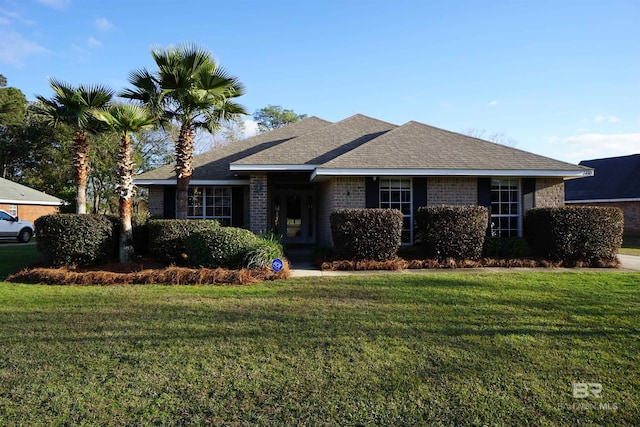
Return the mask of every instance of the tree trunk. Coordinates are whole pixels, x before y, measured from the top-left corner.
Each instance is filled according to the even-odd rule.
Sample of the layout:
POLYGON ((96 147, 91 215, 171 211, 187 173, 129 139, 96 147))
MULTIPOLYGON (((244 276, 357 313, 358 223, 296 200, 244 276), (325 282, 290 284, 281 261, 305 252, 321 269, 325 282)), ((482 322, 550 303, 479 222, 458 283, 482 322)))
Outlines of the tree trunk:
POLYGON ((190 123, 183 123, 181 127, 176 147, 176 166, 177 184, 176 193, 177 199, 176 218, 181 219, 187 219, 188 186, 193 172, 193 153, 194 149, 193 142, 193 131, 190 123))
POLYGON ((132 224, 131 201, 134 193, 133 174, 133 165, 131 153, 131 142, 127 134, 121 138, 118 157, 119 179, 118 189, 119 197, 120 232, 119 243, 119 261, 122 263, 127 263, 132 261, 134 256, 134 250, 132 224))
POLYGON ((76 198, 76 212, 79 214, 86 214, 86 205, 87 179, 89 167, 89 149, 86 135, 83 130, 78 130, 73 141, 73 160, 74 178, 76 182, 76 187, 77 191, 76 198))

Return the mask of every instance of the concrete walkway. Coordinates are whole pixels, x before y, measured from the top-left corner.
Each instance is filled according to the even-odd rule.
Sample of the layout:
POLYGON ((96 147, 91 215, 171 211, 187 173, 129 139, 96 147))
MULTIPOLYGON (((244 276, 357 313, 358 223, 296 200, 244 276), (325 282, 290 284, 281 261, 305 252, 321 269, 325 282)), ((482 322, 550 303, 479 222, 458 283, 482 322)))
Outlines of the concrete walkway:
POLYGON ((345 276, 361 275, 384 274, 411 274, 464 273, 497 273, 520 272, 571 272, 575 273, 582 272, 640 272, 640 256, 626 255, 617 255, 621 262, 621 266, 614 269, 598 268, 499 268, 495 267, 475 268, 461 268, 453 269, 449 268, 435 269, 414 269, 394 271, 381 270, 361 271, 322 271, 314 267, 309 262, 295 262, 291 271, 291 277, 322 277, 345 276))

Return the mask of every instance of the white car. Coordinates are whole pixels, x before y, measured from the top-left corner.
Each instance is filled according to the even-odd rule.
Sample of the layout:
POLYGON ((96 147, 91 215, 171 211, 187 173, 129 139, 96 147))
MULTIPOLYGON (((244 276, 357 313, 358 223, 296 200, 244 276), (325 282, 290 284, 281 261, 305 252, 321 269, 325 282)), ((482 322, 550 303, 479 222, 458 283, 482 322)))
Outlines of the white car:
POLYGON ((13 216, 4 210, 0 210, 0 239, 17 239, 20 243, 25 243, 29 241, 33 235, 34 231, 34 226, 31 222, 25 221, 13 216))

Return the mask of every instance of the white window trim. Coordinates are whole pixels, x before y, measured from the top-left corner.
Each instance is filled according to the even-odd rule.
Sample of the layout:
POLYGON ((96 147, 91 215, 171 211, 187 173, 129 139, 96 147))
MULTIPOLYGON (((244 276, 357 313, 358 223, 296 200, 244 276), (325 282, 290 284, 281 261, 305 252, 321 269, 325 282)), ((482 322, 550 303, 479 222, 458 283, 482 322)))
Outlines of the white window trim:
POLYGON ((18 215, 18 205, 16 204, 13 204, 9 205, 9 214, 15 217, 19 216, 18 215))
MULTIPOLYGON (((195 185, 188 188, 199 187, 203 189, 202 196, 202 209, 203 213, 202 216, 193 216, 187 215, 187 219, 210 219, 214 220, 227 219, 229 220, 229 224, 232 225, 233 217, 233 191, 231 186, 207 186, 195 185), (229 216, 206 216, 206 188, 223 188, 229 190, 230 198, 230 212, 229 216)), ((187 211, 189 207, 187 200, 187 211)), ((176 198, 176 207, 177 205, 177 196, 176 198)))
MULTIPOLYGON (((381 193, 382 189, 381 182, 383 180, 395 180, 393 179, 408 180, 409 182, 410 205, 409 216, 409 242, 402 242, 401 244, 404 246, 409 246, 413 244, 414 238, 414 225, 413 205, 414 201, 413 186, 413 178, 404 176, 385 176, 384 178, 380 178, 378 188, 378 207, 382 208, 381 203, 382 205, 381 193)), ((405 215, 403 213, 403 225, 405 215)))
MULTIPOLYGON (((523 237, 523 218, 522 187, 522 181, 519 177, 518 179, 516 179, 518 187, 517 192, 517 203, 518 207, 517 222, 517 237, 523 237)), ((503 176, 498 177, 492 177, 491 180, 514 180, 514 177, 503 176)), ((515 215, 509 214, 499 214, 495 217, 512 217, 515 215)), ((489 214, 490 218, 490 222, 494 216, 491 212, 491 207, 489 214)))

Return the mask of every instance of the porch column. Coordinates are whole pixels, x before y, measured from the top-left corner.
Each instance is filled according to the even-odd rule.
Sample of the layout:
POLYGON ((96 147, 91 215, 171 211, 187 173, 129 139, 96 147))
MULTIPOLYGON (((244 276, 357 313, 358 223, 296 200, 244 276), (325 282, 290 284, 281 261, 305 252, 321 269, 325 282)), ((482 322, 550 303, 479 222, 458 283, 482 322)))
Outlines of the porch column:
POLYGON ((249 230, 257 234, 266 232, 268 228, 268 201, 267 196, 268 192, 267 177, 267 173, 256 173, 250 175, 250 215, 249 230))

